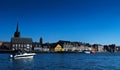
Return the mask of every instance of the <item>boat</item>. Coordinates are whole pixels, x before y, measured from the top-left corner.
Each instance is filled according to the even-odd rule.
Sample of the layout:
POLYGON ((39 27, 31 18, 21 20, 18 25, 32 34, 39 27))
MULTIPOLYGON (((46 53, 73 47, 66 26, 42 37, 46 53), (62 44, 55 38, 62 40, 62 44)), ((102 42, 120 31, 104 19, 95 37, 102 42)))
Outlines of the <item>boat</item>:
POLYGON ((89 50, 83 50, 82 53, 89 54, 93 53, 89 50))
POLYGON ((10 58, 16 59, 27 58, 32 58, 37 54, 33 53, 30 53, 20 52, 18 53, 14 53, 10 55, 10 58))

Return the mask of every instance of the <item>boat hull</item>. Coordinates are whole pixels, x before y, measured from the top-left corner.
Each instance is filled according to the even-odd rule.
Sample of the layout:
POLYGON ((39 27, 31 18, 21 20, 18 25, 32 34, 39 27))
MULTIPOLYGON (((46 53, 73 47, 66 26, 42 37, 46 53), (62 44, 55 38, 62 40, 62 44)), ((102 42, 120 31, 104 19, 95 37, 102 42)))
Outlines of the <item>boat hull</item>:
POLYGON ((82 51, 82 53, 89 54, 91 54, 91 51, 87 50, 83 50, 85 51, 82 51))
POLYGON ((10 55, 11 58, 15 59, 28 58, 33 58, 35 55, 35 53, 23 53, 25 54, 14 55, 10 55))

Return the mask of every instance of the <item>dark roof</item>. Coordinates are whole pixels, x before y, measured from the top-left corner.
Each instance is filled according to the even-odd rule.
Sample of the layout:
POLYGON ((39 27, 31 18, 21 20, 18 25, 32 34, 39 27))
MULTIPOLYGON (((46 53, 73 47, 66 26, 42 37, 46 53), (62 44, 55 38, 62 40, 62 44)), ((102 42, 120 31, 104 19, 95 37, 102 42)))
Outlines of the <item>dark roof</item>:
POLYGON ((70 41, 66 41, 60 40, 57 42, 64 43, 72 43, 70 41))
POLYGON ((80 42, 76 42, 66 41, 60 40, 57 42, 61 45, 64 45, 62 44, 67 43, 73 45, 78 44, 79 46, 82 45, 86 45, 84 43, 80 42))
POLYGON ((51 43, 50 46, 51 48, 55 48, 57 45, 57 43, 51 43))
POLYGON ((15 38, 11 38, 11 43, 32 43, 32 38, 23 38, 13 37, 15 38))
POLYGON ((61 43, 46 43, 42 45, 44 46, 48 46, 50 48, 55 48, 58 44, 62 46, 63 49, 63 47, 61 43))

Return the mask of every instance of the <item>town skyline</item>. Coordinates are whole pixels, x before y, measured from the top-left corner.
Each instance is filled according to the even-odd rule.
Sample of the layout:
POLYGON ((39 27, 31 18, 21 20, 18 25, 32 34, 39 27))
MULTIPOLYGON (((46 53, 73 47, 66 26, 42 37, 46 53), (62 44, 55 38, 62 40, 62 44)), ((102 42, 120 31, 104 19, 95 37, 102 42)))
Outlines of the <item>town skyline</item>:
POLYGON ((79 0, 57 0, 59 1, 51 0, 52 1, 47 0, 43 1, 44 0, 29 0, 31 1, 23 0, 14 0, 8 1, 10 0, 6 0, 4 1, 0 1, 0 25, 1 23, 0 32, 0 41, 10 41, 11 37, 13 37, 13 33, 15 32, 16 25, 18 21, 19 27, 19 29, 21 33, 21 37, 29 37, 33 39, 33 41, 39 41, 40 37, 42 37, 44 42, 56 42, 60 40, 75 41, 82 42, 86 42, 92 44, 96 43, 99 44, 113 44, 120 45, 120 27, 119 29, 120 23, 120 13, 119 6, 120 8, 119 1, 115 0, 116 1, 110 0, 111 1, 104 0, 106 1, 100 0, 102 1, 94 0, 91 1, 87 0, 83 0, 85 1, 79 0))

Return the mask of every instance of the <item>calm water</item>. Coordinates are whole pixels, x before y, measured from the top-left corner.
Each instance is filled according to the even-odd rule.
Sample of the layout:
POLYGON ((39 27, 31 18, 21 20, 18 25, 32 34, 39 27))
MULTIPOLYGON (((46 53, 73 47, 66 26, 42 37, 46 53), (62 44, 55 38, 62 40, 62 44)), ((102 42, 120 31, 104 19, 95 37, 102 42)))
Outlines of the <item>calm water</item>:
POLYGON ((12 60, 8 58, 9 54, 0 54, 0 70, 120 70, 120 53, 108 53, 102 54, 104 53, 94 54, 59 54, 55 53, 57 54, 38 54, 34 57, 36 58, 30 59, 22 59, 12 60))

